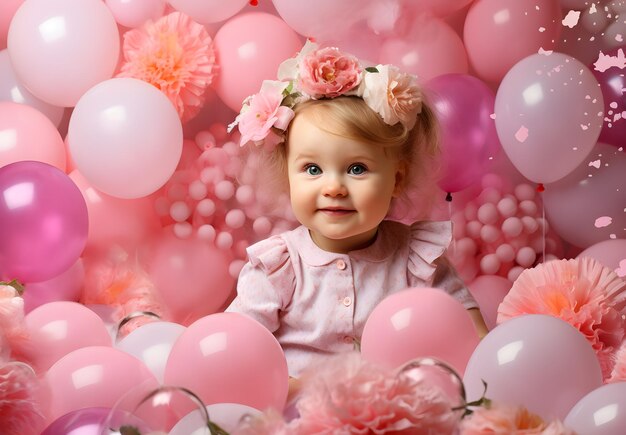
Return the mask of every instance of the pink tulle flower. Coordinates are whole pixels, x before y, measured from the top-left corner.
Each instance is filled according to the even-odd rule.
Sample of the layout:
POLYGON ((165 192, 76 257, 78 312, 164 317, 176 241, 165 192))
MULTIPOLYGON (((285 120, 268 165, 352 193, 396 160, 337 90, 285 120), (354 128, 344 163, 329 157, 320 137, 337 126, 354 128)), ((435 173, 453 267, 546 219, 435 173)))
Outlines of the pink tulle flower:
POLYGON ((206 89, 212 81, 216 70, 216 59, 211 38, 204 26, 195 22, 188 16, 180 12, 174 12, 159 19, 155 22, 149 21, 142 27, 128 31, 124 35, 123 51, 125 60, 117 77, 128 77, 140 79, 152 84, 162 91, 175 106, 182 121, 184 122, 194 117, 200 110, 204 103, 206 89))
POLYGON ((621 346, 619 350, 615 353, 614 364, 612 372, 608 382, 622 382, 626 381, 626 341, 624 341, 621 346))
POLYGON ((18 362, 0 362, 0 429, 2 433, 11 434, 36 435, 43 429, 44 420, 35 397, 35 390, 38 386, 37 378, 33 370, 25 364, 18 362))
POLYGON ((387 371, 361 359, 359 353, 337 356, 318 367, 313 367, 302 376, 303 387, 301 396, 296 405, 301 417, 289 423, 291 433, 306 434, 349 434, 354 433, 369 434, 397 433, 418 434, 449 434, 453 432, 458 422, 459 415, 452 411, 450 403, 440 390, 406 376, 387 371))
POLYGON ((362 71, 358 59, 351 55, 340 52, 337 48, 331 47, 326 47, 311 52, 303 57, 299 65, 299 88, 313 98, 319 98, 323 97, 332 98, 342 95, 348 92, 359 85, 362 71))
POLYGON ((496 404, 488 408, 478 408, 471 416, 467 417, 461 422, 460 429, 460 435, 516 434, 533 435, 575 435, 575 431, 565 428, 561 421, 557 420, 547 423, 540 417, 530 412, 526 408, 500 405, 496 404))
POLYGON ((599 357, 605 379, 611 372, 611 356, 620 345, 624 337, 625 322, 621 315, 626 314, 626 283, 610 269, 591 258, 584 257, 578 259, 549 261, 522 272, 499 307, 497 323, 500 323, 523 314, 543 314, 555 316, 569 323, 580 331, 591 344, 599 357))
POLYGON ((23 298, 19 296, 18 292, 13 286, 0 284, 0 336, 4 336, 9 348, 15 349, 20 348, 27 340, 28 335, 24 327, 24 303, 23 298))

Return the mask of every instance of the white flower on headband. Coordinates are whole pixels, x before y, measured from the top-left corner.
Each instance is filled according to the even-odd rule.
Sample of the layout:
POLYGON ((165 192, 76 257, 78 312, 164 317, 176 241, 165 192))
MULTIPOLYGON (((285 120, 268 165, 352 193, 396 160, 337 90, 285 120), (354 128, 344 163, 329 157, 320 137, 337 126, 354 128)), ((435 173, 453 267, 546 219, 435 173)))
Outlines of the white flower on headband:
POLYGON ((229 127, 229 133, 237 124, 241 135, 240 145, 243 146, 250 142, 271 149, 284 140, 284 133, 294 116, 293 108, 297 103, 313 99, 329 99, 344 95, 361 97, 370 108, 379 114, 387 125, 394 125, 400 122, 409 130, 416 124, 416 116, 421 112, 422 96, 415 76, 403 73, 397 68, 391 65, 379 65, 374 68, 363 68, 357 58, 334 47, 319 48, 317 44, 307 41, 298 55, 283 62, 279 67, 278 74, 279 81, 264 81, 260 92, 247 98, 244 103, 240 113, 229 127))
POLYGON ((385 123, 394 125, 400 122, 408 129, 414 128, 417 116, 421 111, 422 96, 415 76, 401 72, 398 68, 392 65, 377 65, 378 73, 370 73, 365 75, 362 97, 368 106, 381 115, 385 123))

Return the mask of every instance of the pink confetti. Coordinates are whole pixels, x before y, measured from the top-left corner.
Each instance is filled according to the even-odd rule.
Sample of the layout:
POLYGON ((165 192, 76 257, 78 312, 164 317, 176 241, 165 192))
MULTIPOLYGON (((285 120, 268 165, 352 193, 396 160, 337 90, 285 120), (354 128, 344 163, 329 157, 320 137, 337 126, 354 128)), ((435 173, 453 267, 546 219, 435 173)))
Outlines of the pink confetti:
POLYGON ((621 34, 616 34, 615 39, 615 40, 619 42, 623 42, 623 38, 621 34))
POLYGON ((606 55, 600 50, 598 60, 594 64, 594 68, 596 71, 603 72, 612 67, 616 67, 621 69, 626 68, 626 57, 624 53, 623 49, 619 49, 617 56, 606 55))
POLYGON ((595 222, 594 226, 597 228, 602 228, 608 226, 612 223, 612 218, 608 216, 603 216, 596 219, 595 222))
POLYGON ((570 10, 566 16, 562 21, 562 25, 571 28, 575 27, 578 23, 580 16, 580 11, 578 11, 570 10))
POLYGON ((495 120, 496 119, 496 115, 497 114, 493 113, 491 115, 490 113, 490 118, 495 120))
POLYGON ((580 124, 581 129, 584 131, 588 129, 588 126, 586 125, 580 124))
POLYGON ((620 277, 622 278, 626 277, 626 259, 621 259, 623 260, 620 260, 618 268, 615 269, 616 274, 620 277))
POLYGON ((515 138, 521 143, 525 142, 528 137, 528 133, 529 131, 523 124, 515 134, 515 138))
POLYGON ((598 169, 599 169, 600 165, 601 165, 601 161, 599 160, 594 160, 596 161, 589 162, 588 166, 592 166, 598 169))
POLYGON ((538 54, 544 55, 548 56, 552 54, 554 52, 551 50, 544 50, 541 46, 538 51, 538 54))

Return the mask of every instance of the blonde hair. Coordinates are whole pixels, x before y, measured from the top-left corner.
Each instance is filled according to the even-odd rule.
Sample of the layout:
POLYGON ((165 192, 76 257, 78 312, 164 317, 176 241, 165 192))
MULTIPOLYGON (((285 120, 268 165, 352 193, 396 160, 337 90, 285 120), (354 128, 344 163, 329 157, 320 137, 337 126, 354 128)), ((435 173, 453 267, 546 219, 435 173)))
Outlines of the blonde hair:
MULTIPOLYGON (((416 213, 422 217, 431 209, 433 196, 426 193, 430 191, 430 187, 435 184, 434 176, 438 171, 436 160, 439 154, 439 126, 434 112, 427 102, 423 102, 422 109, 413 128, 409 130, 400 123, 390 126, 359 97, 351 96, 343 96, 331 99, 309 100, 294 106, 295 117, 305 114, 315 120, 318 128, 332 134, 395 150, 405 169, 401 196, 392 202, 392 209, 389 218, 401 221, 410 209, 414 218, 417 205, 424 212, 416 213), (420 204, 414 204, 418 197, 420 204)), ((288 192, 287 157, 290 133, 288 128, 285 137, 285 141, 277 146, 270 153, 264 152, 263 163, 260 167, 267 176, 262 183, 274 192, 288 192)))

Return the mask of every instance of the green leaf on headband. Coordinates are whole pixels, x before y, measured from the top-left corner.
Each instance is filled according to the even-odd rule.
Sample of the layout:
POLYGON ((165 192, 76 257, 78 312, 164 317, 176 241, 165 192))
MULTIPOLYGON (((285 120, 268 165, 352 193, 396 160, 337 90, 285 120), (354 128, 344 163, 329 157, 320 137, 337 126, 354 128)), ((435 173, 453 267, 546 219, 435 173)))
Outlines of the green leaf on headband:
POLYGON ((22 296, 24 292, 24 285, 20 283, 17 279, 13 279, 13 280, 9 282, 5 281, 0 281, 0 285, 7 285, 13 287, 17 292, 19 296, 22 296))
POLYGON ((288 86, 283 90, 283 95, 286 97, 290 95, 292 93, 293 89, 293 83, 294 82, 290 81, 288 86))
POLYGON ((372 73, 377 73, 379 72, 377 68, 375 67, 369 67, 365 68, 366 71, 372 73))

